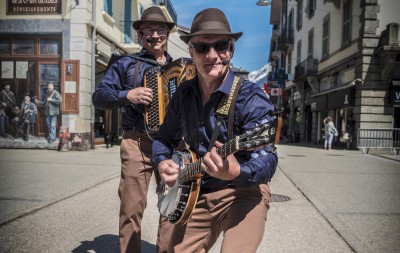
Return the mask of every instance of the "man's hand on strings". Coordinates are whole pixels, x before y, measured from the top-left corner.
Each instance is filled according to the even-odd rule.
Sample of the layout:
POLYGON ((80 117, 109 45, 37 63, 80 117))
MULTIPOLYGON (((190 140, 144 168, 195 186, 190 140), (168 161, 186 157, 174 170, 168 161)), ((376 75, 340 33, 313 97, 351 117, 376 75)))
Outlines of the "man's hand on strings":
POLYGON ((224 158, 221 157, 217 152, 217 148, 221 147, 223 144, 217 141, 216 143, 216 147, 212 148, 210 152, 207 152, 203 159, 201 166, 204 171, 211 176, 217 178, 224 180, 232 180, 236 178, 236 177, 240 175, 240 165, 237 160, 235 156, 232 154, 224 158))

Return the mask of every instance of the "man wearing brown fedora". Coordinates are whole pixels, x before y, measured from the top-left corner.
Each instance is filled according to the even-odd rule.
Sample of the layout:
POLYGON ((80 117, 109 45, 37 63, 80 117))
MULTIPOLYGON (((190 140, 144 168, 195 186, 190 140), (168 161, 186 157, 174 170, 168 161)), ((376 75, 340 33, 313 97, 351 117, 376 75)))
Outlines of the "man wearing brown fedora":
MULTIPOLYGON (((232 137, 246 134, 258 127, 267 125, 275 119, 274 107, 262 89, 255 83, 235 77, 229 66, 235 50, 235 43, 242 36, 242 32, 232 33, 228 20, 221 10, 214 8, 209 8, 198 13, 194 18, 190 33, 179 37, 189 46, 190 55, 196 66, 197 77, 181 84, 171 100, 162 126, 153 144, 152 161, 163 183, 173 191, 179 181, 179 187, 184 191, 182 175, 190 175, 187 170, 197 174, 202 173, 199 181, 200 191, 191 213, 186 213, 191 207, 191 201, 183 205, 185 210, 179 208, 173 209, 166 205, 165 213, 171 222, 175 224, 168 252, 208 252, 222 232, 224 237, 220 252, 256 252, 263 236, 270 197, 269 183, 276 170, 278 159, 273 145, 259 146, 255 143, 254 149, 237 151, 233 146, 227 146, 222 144, 234 144, 232 137), (180 154, 173 151, 182 136, 191 150, 201 157, 200 166, 184 166, 184 170, 174 161, 179 161, 180 154), (220 108, 229 109, 230 113, 220 115, 220 108)), ((180 195, 180 200, 184 199, 185 195, 180 195)), ((164 212, 162 204, 159 211, 164 212)), ((196 179, 193 184, 197 184, 196 179)))
MULTIPOLYGON (((153 171, 150 159, 152 142, 145 132, 144 120, 142 110, 144 105, 149 105, 155 96, 150 88, 143 87, 142 83, 144 70, 151 66, 160 66, 171 62, 172 58, 165 50, 169 34, 175 24, 168 21, 159 7, 153 6, 146 9, 139 20, 133 22, 132 26, 137 32, 143 46, 142 50, 136 54, 122 57, 108 67, 105 75, 93 94, 93 103, 96 107, 104 109, 122 108, 122 128, 124 132, 120 147, 121 167, 121 177, 118 192, 121 201, 120 208, 119 230, 120 244, 120 252, 136 253, 141 251, 141 221, 147 202, 148 187, 153 171)), ((172 226, 164 219, 160 219, 160 223, 157 241, 157 252, 166 252, 169 240, 169 236, 172 226)))

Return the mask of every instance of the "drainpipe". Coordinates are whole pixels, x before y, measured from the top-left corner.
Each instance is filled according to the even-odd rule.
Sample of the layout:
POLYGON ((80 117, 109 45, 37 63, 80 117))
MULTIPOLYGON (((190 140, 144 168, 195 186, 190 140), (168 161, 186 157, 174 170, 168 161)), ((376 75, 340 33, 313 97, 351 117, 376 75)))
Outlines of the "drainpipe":
MULTIPOLYGON (((92 0, 92 20, 93 24, 92 33, 91 58, 91 93, 92 95, 95 89, 95 80, 96 60, 95 61, 96 53, 96 0, 92 0)), ((90 119, 91 133, 91 149, 95 149, 95 108, 92 102, 91 105, 91 115, 90 119)))

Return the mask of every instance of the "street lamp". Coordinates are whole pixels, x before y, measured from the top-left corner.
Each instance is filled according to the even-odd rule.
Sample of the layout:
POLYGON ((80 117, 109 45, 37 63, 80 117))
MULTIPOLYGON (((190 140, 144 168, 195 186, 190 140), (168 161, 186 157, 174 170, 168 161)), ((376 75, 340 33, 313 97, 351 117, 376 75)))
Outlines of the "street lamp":
POLYGON ((259 0, 256 4, 256 5, 261 6, 267 6, 271 5, 271 2, 268 0, 259 0))

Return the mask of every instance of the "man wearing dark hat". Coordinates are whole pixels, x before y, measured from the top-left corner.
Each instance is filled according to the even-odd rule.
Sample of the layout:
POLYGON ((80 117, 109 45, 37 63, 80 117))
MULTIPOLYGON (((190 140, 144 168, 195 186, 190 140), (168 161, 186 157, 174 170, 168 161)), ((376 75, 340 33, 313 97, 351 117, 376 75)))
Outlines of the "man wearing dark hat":
MULTIPOLYGON (((172 58, 165 50, 169 34, 175 24, 168 21, 159 7, 153 6, 144 11, 140 20, 133 22, 133 27, 137 32, 143 46, 142 50, 133 57, 125 56, 116 61, 107 69, 106 73, 93 95, 93 103, 95 107, 105 109, 122 108, 122 127, 124 132, 121 144, 121 177, 119 187, 119 194, 121 202, 120 209, 120 224, 119 228, 120 244, 120 252, 141 252, 141 222, 144 210, 146 206, 148 187, 153 170, 151 162, 151 147, 152 141, 145 132, 143 113, 139 110, 145 105, 149 105, 156 97, 150 88, 142 87, 143 74, 145 69, 151 66, 160 66, 172 62, 172 58)), ((157 241, 157 252, 165 252, 169 242, 169 236, 172 226, 164 219, 160 219, 160 223, 157 241)))
POLYGON ((21 110, 19 116, 19 121, 20 127, 23 131, 23 140, 25 141, 29 141, 29 134, 31 125, 35 123, 36 119, 37 111, 36 105, 30 101, 30 97, 27 93, 24 98, 24 102, 21 105, 21 110))
MULTIPOLYGON (((274 120, 274 107, 262 89, 254 83, 235 77, 229 66, 235 50, 235 42, 242 36, 242 32, 232 33, 225 14, 218 9, 210 8, 202 11, 195 16, 189 34, 180 36, 183 41, 188 44, 190 54, 196 66, 197 77, 181 84, 171 100, 164 121, 153 144, 152 161, 163 183, 174 189, 178 176, 181 172, 179 166, 175 161, 180 159, 178 154, 173 152, 182 136, 190 149, 203 159, 200 166, 203 172, 200 182, 200 192, 190 217, 186 212, 182 217, 188 221, 179 223, 174 227, 168 252, 208 252, 222 232, 224 237, 220 252, 256 252, 263 236, 270 197, 269 183, 275 172, 278 159, 273 146, 257 147, 251 150, 243 150, 226 156, 220 155, 216 148, 225 143, 234 136, 239 136, 256 127, 274 120), (221 101, 232 94, 235 100, 228 99, 234 109, 232 114, 222 118, 218 115, 221 101)), ((166 215, 178 213, 182 210, 174 210, 166 215)), ((171 215, 169 220, 175 221, 175 216, 171 215)), ((222 102, 222 107, 229 103, 222 102)), ((191 206, 189 202, 185 207, 191 206)))
MULTIPOLYGON (((3 114, 4 114, 3 118, 4 117, 2 125, 4 125, 4 131, 6 131, 7 129, 9 133, 13 133, 12 132, 9 126, 9 120, 14 116, 16 107, 17 106, 17 102, 14 95, 14 92, 11 91, 11 82, 5 82, 3 85, 3 89, 0 93, 0 107, 4 110, 3 114)), ((4 132, 4 136, 5 136, 5 132, 4 132)))

